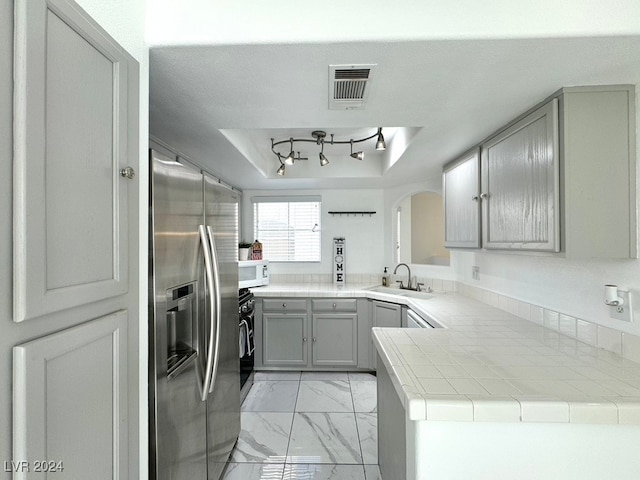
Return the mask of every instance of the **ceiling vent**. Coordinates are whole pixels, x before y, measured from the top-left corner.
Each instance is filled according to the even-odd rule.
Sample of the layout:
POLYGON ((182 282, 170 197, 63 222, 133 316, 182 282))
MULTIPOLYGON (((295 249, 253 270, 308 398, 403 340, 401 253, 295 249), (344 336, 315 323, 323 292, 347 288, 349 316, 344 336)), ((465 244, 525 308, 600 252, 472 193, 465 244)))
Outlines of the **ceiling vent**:
POLYGON ((373 74, 377 65, 371 64, 369 65, 329 65, 329 109, 363 109, 370 90, 373 74))

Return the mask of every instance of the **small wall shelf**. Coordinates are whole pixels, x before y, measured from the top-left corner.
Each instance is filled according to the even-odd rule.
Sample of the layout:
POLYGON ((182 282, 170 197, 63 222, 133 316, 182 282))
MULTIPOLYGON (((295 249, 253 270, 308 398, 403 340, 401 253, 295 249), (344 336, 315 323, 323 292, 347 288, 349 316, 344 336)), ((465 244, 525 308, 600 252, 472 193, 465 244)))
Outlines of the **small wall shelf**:
POLYGON ((375 212, 377 211, 329 211, 328 213, 332 215, 360 215, 362 216, 367 215, 371 216, 377 213, 375 212))

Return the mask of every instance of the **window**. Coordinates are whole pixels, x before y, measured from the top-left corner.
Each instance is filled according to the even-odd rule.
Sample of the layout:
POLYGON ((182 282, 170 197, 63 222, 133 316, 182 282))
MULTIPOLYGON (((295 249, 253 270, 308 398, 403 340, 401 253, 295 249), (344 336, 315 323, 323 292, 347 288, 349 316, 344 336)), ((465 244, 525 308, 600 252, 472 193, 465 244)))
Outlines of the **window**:
POLYGON ((306 196, 288 197, 253 197, 254 209, 254 238, 259 240, 263 246, 263 257, 273 262, 317 262, 321 261, 320 248, 320 234, 321 196, 306 196))

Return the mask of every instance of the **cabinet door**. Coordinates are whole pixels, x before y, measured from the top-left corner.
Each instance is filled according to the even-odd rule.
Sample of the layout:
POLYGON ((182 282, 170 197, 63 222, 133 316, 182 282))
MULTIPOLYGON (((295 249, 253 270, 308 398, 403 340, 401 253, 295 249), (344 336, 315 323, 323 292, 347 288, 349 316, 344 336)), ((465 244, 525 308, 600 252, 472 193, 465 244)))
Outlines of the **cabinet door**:
POLYGON ((16 33, 15 37, 14 142, 15 151, 14 162, 14 295, 15 321, 21 321, 124 294, 128 291, 128 190, 135 188, 131 179, 121 175, 121 169, 138 166, 138 124, 137 63, 74 3, 63 0, 15 0, 16 33))
POLYGON ((308 362, 308 353, 307 314, 290 314, 264 313, 262 319, 263 365, 268 366, 282 366, 286 367, 301 366, 306 366, 308 362))
MULTIPOLYGON (((370 302, 372 307, 371 316, 371 323, 372 327, 387 327, 400 328, 402 325, 402 309, 401 305, 380 301, 374 300, 370 302)), ((376 350, 372 339, 371 332, 369 332, 370 354, 370 364, 371 368, 376 369, 376 350)))
MULTIPOLYGON (((128 448, 127 433, 128 412, 127 407, 127 311, 120 312, 14 347, 14 415, 13 419, 14 461, 16 465, 29 465, 32 472, 36 461, 46 460, 50 462, 47 478, 80 478, 111 479, 127 477, 128 448)), ((32 478, 36 473, 28 473, 24 470, 16 472, 14 478, 32 478)))
POLYGON ((357 324, 358 318, 357 314, 337 314, 313 314, 312 319, 312 329, 313 335, 312 342, 312 366, 357 366, 357 324))
POLYGON ((445 212, 445 247, 455 247, 480 248, 480 160, 479 147, 459 159, 446 166, 443 173, 443 188, 445 212))
POLYGON ((560 250, 559 233, 559 170, 558 147, 558 99, 554 100, 530 114, 482 145, 482 165, 483 246, 488 249, 505 249, 551 251, 556 252, 560 250))
POLYGON ((372 326, 377 327, 390 327, 401 328, 401 305, 397 304, 373 300, 372 303, 373 310, 372 311, 372 326))

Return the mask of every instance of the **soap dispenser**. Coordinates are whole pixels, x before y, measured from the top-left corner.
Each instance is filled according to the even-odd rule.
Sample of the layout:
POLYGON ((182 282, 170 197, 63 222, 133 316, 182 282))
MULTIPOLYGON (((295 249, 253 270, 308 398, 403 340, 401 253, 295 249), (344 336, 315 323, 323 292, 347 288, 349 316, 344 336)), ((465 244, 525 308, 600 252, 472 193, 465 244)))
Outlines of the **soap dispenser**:
POLYGON ((382 278, 382 286, 388 286, 389 282, 389 276, 387 271, 387 267, 384 267, 384 270, 382 278))

